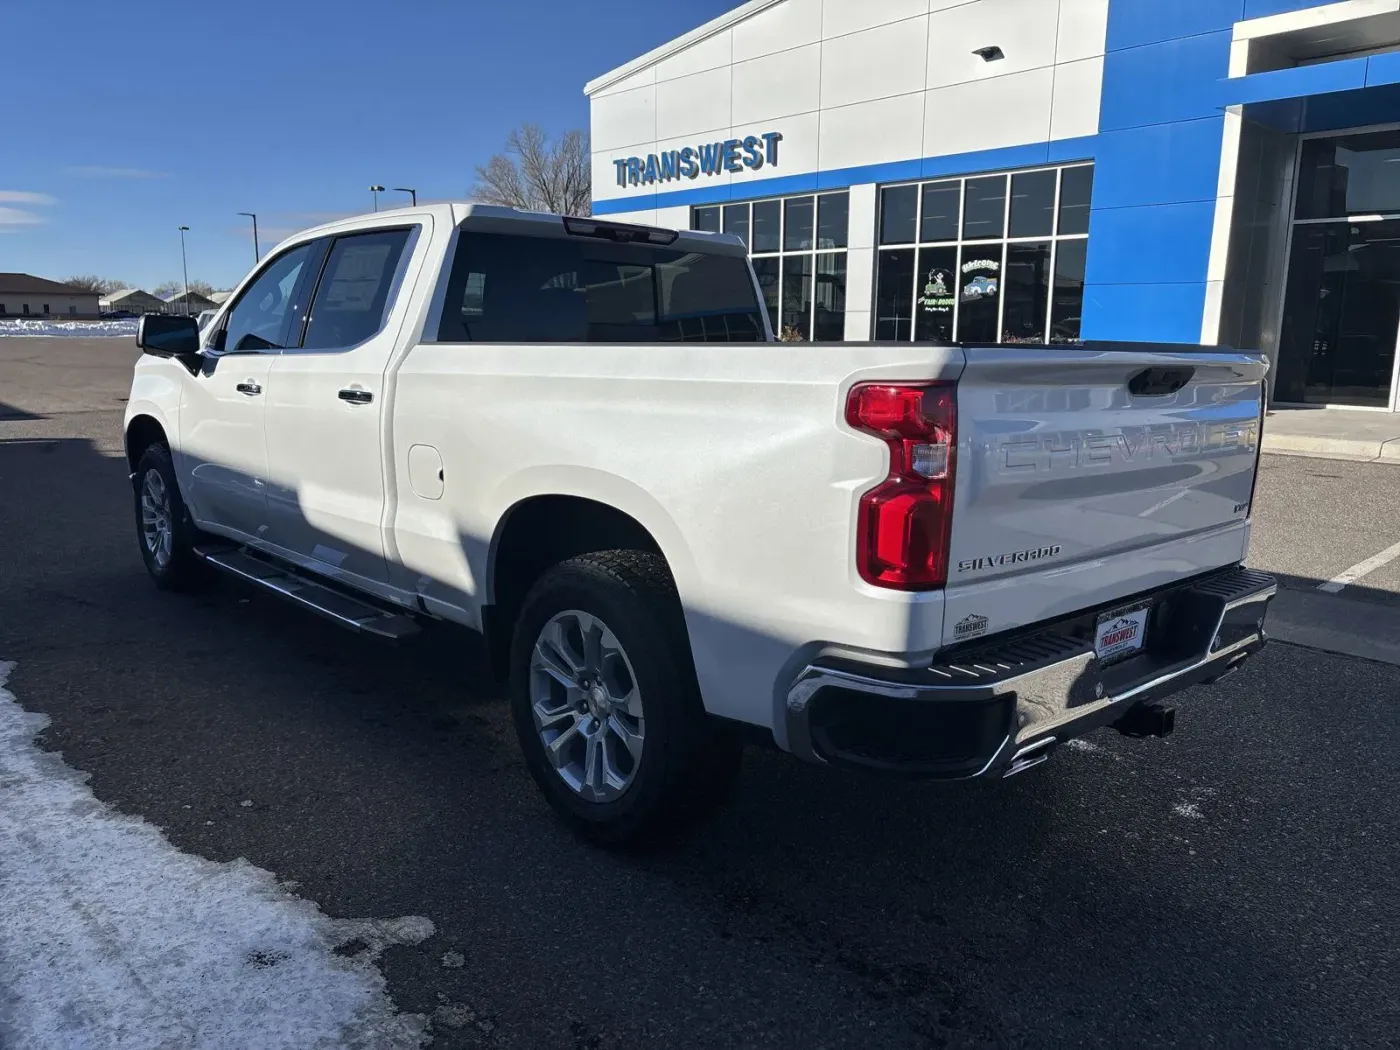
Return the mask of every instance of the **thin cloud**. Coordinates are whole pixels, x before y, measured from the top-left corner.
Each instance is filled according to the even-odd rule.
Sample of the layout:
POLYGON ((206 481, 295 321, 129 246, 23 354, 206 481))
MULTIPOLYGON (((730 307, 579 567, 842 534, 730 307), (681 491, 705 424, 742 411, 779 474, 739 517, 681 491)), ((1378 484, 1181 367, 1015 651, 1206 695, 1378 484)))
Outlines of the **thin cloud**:
POLYGON ((55 203, 54 198, 46 194, 28 191, 8 190, 0 190, 0 234, 17 232, 42 224, 47 221, 46 217, 34 211, 12 205, 45 206, 55 203))
POLYGON ((169 177, 168 173, 145 169, 97 165, 78 165, 63 168, 65 174, 83 177, 98 178, 144 180, 152 179, 161 179, 169 177))
POLYGON ((10 190, 0 190, 0 203, 9 204, 50 205, 55 203, 55 198, 46 194, 26 191, 10 190))

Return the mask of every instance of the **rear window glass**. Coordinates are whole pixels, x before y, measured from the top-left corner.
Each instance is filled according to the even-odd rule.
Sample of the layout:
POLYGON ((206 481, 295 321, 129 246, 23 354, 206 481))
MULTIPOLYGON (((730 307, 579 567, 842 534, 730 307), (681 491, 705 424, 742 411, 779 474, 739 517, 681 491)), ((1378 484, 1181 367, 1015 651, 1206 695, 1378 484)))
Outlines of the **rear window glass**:
POLYGON ((663 247, 617 243, 589 238, 546 238, 503 234, 462 232, 446 292, 439 342, 522 342, 761 341, 764 337, 760 308, 744 257, 711 255, 663 247))

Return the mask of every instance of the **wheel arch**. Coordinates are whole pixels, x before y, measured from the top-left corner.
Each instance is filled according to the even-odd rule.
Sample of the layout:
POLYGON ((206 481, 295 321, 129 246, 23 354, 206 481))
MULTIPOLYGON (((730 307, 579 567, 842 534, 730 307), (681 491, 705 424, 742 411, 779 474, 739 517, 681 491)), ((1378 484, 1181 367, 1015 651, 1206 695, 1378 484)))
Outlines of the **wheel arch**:
POLYGON ((494 667, 503 672, 515 618, 530 588, 550 566, 577 555, 610 549, 643 549, 661 556, 683 594, 685 581, 692 578, 692 562, 672 520, 650 495, 608 474, 610 493, 580 492, 578 486, 558 487, 523 495, 511 502, 500 516, 488 547, 485 577, 483 623, 494 667))
POLYGON ((169 437, 163 424, 154 416, 143 412, 132 416, 126 424, 124 435, 124 448, 130 471, 135 472, 143 454, 153 444, 162 443, 169 447, 169 437))

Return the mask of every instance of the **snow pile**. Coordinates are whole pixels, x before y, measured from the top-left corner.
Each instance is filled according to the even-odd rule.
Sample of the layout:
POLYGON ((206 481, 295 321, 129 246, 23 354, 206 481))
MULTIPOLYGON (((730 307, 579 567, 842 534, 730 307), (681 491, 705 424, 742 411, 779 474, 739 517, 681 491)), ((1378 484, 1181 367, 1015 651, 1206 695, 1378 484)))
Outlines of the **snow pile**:
POLYGON ((33 743, 48 718, 24 712, 4 686, 13 665, 0 664, 0 893, 0 1046, 47 1050, 154 1050, 176 1046, 196 1050, 413 1050, 428 1037, 423 1015, 395 1013, 374 960, 391 943, 419 943, 434 932, 428 919, 334 920, 278 885, 273 875, 243 860, 220 864, 180 852, 151 824, 113 811, 95 798, 82 775, 33 743))
POLYGON ((67 321, 40 319, 12 319, 0 319, 0 337, 11 336, 101 337, 109 336, 134 338, 137 330, 138 319, 67 321))

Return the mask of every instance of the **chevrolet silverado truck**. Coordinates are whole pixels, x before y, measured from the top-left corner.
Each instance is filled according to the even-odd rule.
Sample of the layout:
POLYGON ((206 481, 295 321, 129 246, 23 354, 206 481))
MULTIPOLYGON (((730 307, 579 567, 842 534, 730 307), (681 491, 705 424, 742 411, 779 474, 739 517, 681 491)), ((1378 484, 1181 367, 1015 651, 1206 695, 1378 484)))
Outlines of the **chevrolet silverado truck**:
POLYGON ((596 840, 616 843, 679 826, 725 797, 745 743, 765 742, 814 763, 925 778, 1003 778, 1044 762, 1058 745, 1108 724, 1131 736, 1166 735, 1175 723, 1166 695, 1225 676, 1262 647, 1273 579, 1245 568, 1264 407, 1265 358, 1218 348, 1147 344, 975 345, 777 342, 743 245, 736 237, 442 203, 335 222, 287 239, 250 274, 205 328, 178 316, 145 316, 124 429, 141 555, 157 586, 178 591, 230 573, 364 634, 402 640, 436 619, 482 633, 494 667, 507 681, 524 762, 565 822, 596 840))

